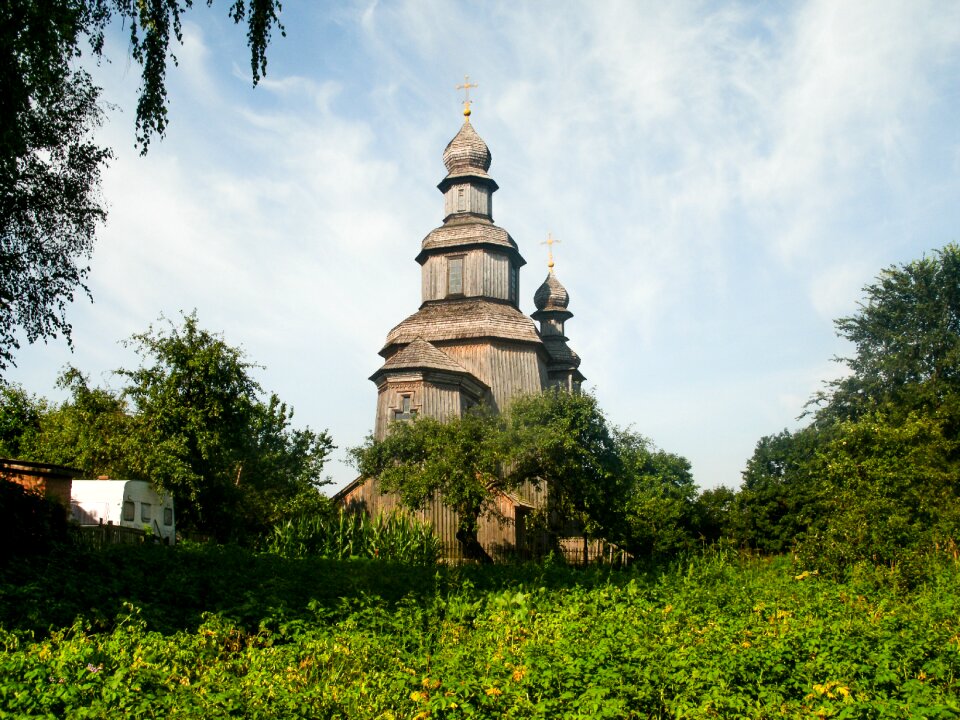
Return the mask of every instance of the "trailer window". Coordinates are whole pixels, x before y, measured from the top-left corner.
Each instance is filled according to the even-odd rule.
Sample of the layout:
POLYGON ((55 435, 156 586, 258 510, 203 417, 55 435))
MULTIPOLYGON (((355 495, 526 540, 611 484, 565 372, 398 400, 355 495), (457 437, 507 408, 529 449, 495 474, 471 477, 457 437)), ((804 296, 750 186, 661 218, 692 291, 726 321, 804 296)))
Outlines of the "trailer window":
POLYGON ((165 506, 163 516, 163 522, 165 526, 173 526, 173 509, 165 506))
POLYGON ((151 503, 141 502, 140 505, 141 510, 140 515, 142 522, 149 522, 151 519, 151 503))
POLYGON ((133 501, 123 501, 122 518, 123 521, 133 521, 135 517, 135 505, 133 501))

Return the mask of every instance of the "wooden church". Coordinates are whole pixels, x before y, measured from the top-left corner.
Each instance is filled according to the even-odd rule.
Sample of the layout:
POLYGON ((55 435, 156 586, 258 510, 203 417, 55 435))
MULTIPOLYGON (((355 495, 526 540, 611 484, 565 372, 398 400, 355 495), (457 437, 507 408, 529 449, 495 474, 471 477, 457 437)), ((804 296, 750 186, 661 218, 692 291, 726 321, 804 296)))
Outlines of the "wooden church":
MULTIPOLYGON (((492 199, 498 185, 490 175, 491 153, 470 122, 470 100, 466 100, 463 125, 442 154, 447 173, 437 187, 443 195, 443 223, 424 237, 416 261, 420 264, 422 301, 418 310, 390 330, 380 351, 384 363, 370 377, 378 389, 374 437, 382 440, 392 422, 410 421, 419 415, 448 420, 483 402, 501 412, 515 396, 558 386, 577 393, 583 380, 579 356, 568 346, 564 323, 573 316, 568 309, 569 295, 554 274, 551 251, 547 277, 533 296, 537 310, 529 317, 519 309, 520 269, 525 263, 512 236, 493 222, 492 199)), ((545 491, 528 484, 515 493, 498 496, 496 506, 481 519, 478 540, 491 558, 525 553, 530 545, 525 518, 545 503, 545 491)), ((340 503, 375 515, 397 508, 397 497, 381 493, 375 478, 359 478, 335 496, 340 503)), ((444 543, 447 558, 460 558, 454 512, 436 501, 416 515, 431 524, 444 543)))

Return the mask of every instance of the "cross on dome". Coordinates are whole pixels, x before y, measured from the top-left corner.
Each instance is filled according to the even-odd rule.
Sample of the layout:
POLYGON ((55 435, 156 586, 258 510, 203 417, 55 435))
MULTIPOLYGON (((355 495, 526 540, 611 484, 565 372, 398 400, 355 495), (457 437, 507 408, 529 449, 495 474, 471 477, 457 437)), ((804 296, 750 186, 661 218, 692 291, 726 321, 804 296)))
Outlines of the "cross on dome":
POLYGON ((456 85, 456 90, 464 90, 465 96, 462 102, 465 105, 463 113, 468 121, 471 114, 471 102, 469 95, 470 89, 478 87, 478 83, 469 83, 469 75, 464 75, 464 83, 456 85))
POLYGON ((561 242, 559 240, 552 237, 552 233, 548 232, 548 236, 546 240, 541 242, 540 244, 548 246, 548 268, 551 275, 554 271, 554 261, 552 251, 552 246, 561 242))

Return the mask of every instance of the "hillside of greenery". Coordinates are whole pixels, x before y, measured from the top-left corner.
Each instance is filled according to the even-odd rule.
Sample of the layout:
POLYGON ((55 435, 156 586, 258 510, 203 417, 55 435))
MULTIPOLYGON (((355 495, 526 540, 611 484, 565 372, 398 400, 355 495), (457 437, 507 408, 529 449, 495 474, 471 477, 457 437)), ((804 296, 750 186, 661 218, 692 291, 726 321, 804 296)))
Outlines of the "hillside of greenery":
POLYGON ((574 569, 555 564, 445 567, 414 566, 370 560, 289 559, 230 546, 117 547, 98 553, 71 550, 4 566, 0 578, 0 718, 694 718, 737 717, 947 718, 960 716, 960 571, 955 552, 928 556, 924 578, 902 578, 897 569, 858 564, 843 581, 800 570, 789 561, 715 549, 665 564, 639 564, 627 569, 574 569))

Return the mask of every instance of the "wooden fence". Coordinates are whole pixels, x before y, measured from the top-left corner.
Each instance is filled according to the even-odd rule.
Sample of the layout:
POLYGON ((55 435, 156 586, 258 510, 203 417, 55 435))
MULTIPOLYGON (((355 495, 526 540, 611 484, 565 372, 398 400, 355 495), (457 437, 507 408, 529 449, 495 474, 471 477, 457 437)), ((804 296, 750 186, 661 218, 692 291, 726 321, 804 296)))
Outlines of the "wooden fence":
POLYGON ((82 545, 92 548, 100 549, 108 545, 127 544, 140 544, 146 541, 147 533, 142 529, 126 527, 110 524, 100 524, 98 525, 74 525, 73 528, 77 538, 82 545))

